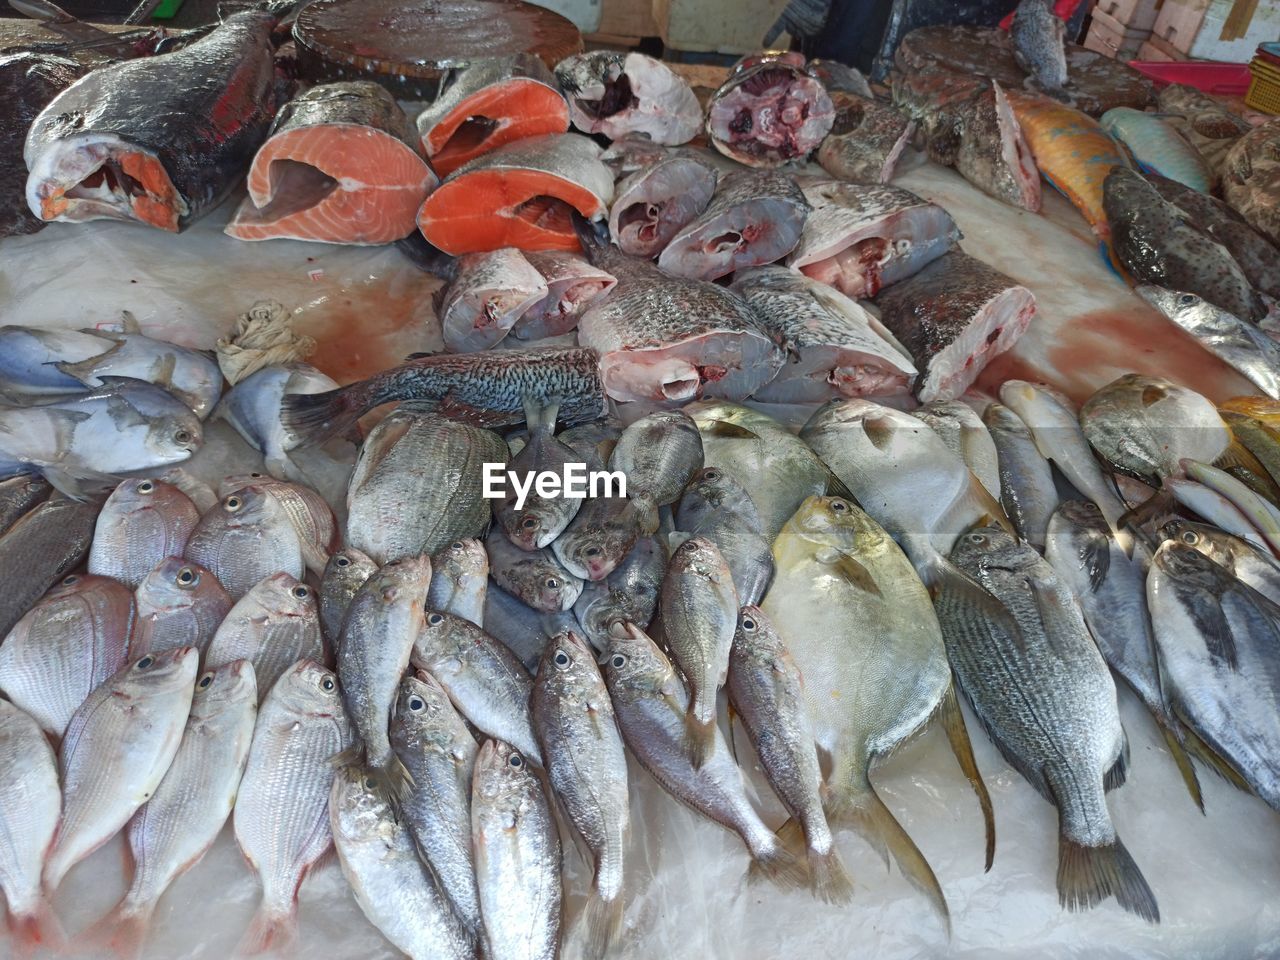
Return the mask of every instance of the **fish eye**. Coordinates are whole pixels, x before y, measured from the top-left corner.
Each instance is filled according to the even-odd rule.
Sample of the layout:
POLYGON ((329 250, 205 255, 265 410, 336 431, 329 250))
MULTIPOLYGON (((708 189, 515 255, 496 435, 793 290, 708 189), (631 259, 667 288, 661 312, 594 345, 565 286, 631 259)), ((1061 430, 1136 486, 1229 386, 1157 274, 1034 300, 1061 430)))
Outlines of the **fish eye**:
POLYGON ((462 552, 465 548, 464 544, 460 541, 456 541, 451 545, 451 549, 456 552, 462 552))
POLYGON ((568 654, 563 651, 558 651, 554 657, 554 662, 559 666, 567 666, 570 661, 568 654))
POLYGON ((545 581, 545 586, 549 589, 558 589, 561 584, 559 579, 555 577, 548 577, 545 581))
POLYGON ((298 599, 306 599, 310 594, 310 589, 304 585, 298 585, 291 591, 293 596, 298 599))
POLYGON ((149 480, 144 480, 138 484, 136 489, 139 493, 148 494, 154 491, 155 487, 153 481, 149 480))
POLYGON ((427 620, 429 624, 434 626, 442 623, 444 618, 442 614, 437 612, 434 612, 428 615, 427 620))
POLYGON ((1179 296, 1178 301, 1180 305, 1187 306, 1193 305, 1198 302, 1200 298, 1194 294, 1186 293, 1179 296))
POLYGON ((233 513, 239 510, 243 504, 242 498, 237 495, 231 495, 224 502, 224 506, 227 511, 233 513))
POLYGON ((193 438, 191 434, 185 430, 177 430, 173 436, 174 442, 180 445, 186 445, 192 442, 193 438))
POLYGON ((206 673, 198 682, 198 687, 202 689, 208 688, 211 684, 213 680, 213 673, 206 673))
POLYGON ((341 567, 345 567, 349 566, 351 562, 349 558, 344 555, 339 555, 335 561, 336 566, 341 567))
POLYGON ((336 685, 334 680, 331 676, 325 675, 320 682, 322 690, 329 692, 333 691, 336 685))
POLYGON ((414 695, 408 701, 408 709, 412 712, 417 713, 422 711, 426 706, 425 702, 421 697, 414 695))
POLYGON ((61 582, 63 586, 70 586, 79 582, 79 577, 76 575, 71 575, 64 578, 61 582))
POLYGON ((509 764, 514 768, 519 768, 523 766, 524 762, 523 758, 519 754, 513 753, 509 759, 509 764))
POLYGON ((531 530, 538 526, 538 520, 535 516, 527 515, 521 520, 521 527, 527 530, 531 530))
POLYGON ((250 478, 255 479, 259 479, 263 478, 263 474, 259 472, 253 472, 249 474, 250 478))
POLYGON ((832 501, 831 506, 832 510, 838 513, 846 511, 848 509, 848 505, 842 500, 837 499, 832 501))
POLYGON ((598 546, 593 546, 587 548, 584 552, 585 556, 594 557, 600 555, 601 550, 598 546))
POLYGON ((1189 545, 1195 545, 1199 540, 1199 535, 1193 531, 1187 530, 1180 535, 1183 542, 1189 545))
POLYGON ((181 587, 192 586, 198 582, 198 575, 194 569, 190 567, 183 567, 178 572, 176 579, 177 584, 181 587))
POLYGON ((611 659, 611 665, 616 669, 620 669, 625 666, 627 659, 624 655, 616 654, 611 659))
POLYGON ((704 475, 704 479, 714 482, 719 480, 721 476, 720 472, 713 468, 705 471, 704 475))
POLYGON ((136 667, 141 670, 145 670, 154 664, 154 658, 149 655, 143 657, 137 662, 136 667))
POLYGON ((743 618, 741 624, 743 629, 748 632, 753 632, 757 627, 755 620, 749 616, 743 618))
POLYGON ((376 789, 376 783, 371 777, 367 777, 364 781, 364 786, 366 790, 372 791, 376 789))
POLYGON ((977 533, 971 533, 966 538, 970 544, 981 545, 986 543, 987 539, 986 535, 977 533))

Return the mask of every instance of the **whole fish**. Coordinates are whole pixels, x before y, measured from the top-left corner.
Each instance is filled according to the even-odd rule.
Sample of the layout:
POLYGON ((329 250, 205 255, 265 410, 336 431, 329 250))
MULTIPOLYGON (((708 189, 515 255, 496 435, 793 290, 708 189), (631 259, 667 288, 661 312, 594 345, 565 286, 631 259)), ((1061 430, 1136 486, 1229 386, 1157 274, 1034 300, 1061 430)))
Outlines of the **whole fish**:
POLYGON ((136 589, 149 572, 166 558, 182 556, 188 540, 199 520, 199 512, 188 496, 169 484, 148 478, 122 481, 107 499, 98 517, 88 559, 88 572, 111 577, 136 589))
POLYGON ((789 254, 797 245, 810 206, 793 177, 773 170, 738 170, 719 179, 714 196, 703 212, 677 232, 658 257, 658 266, 667 273, 692 279, 715 280, 743 268, 772 263, 789 254))
POLYGON ((448 693, 450 699, 472 725, 486 735, 503 739, 540 766, 541 762, 529 712, 532 676, 507 647, 472 623, 438 611, 430 611, 426 617, 426 624, 415 641, 410 661, 416 669, 428 671, 448 693))
POLYGON ((1269 553, 1273 551, 1268 541, 1239 507, 1221 493, 1201 483, 1185 479, 1172 478, 1165 482, 1165 487, 1173 496, 1177 503, 1221 529, 1249 542, 1262 551, 1269 553))
POLYGON ((391 742, 414 782, 399 804, 408 827, 423 857, 440 880, 441 886, 466 930, 474 937, 481 935, 482 927, 471 839, 470 799, 473 770, 479 747, 463 719, 456 711, 443 687, 428 673, 420 672, 402 679, 391 727, 391 742))
POLYGON ((381 564, 400 557, 432 553, 456 539, 477 536, 487 528, 491 513, 490 502, 483 497, 483 464, 506 462, 506 445, 494 432, 414 410, 397 409, 382 420, 366 438, 347 486, 347 542, 381 564))
POLYGON ((292 363, 259 369, 234 385, 223 398, 213 415, 229 423, 249 445, 263 454, 267 472, 273 477, 284 480, 305 479, 289 456, 291 451, 310 442, 306 434, 284 424, 285 409, 290 397, 323 394, 339 389, 338 384, 326 375, 305 363, 292 363))
POLYGON ((829 87, 835 115, 831 131, 818 147, 816 158, 820 166, 834 177, 857 183, 890 183, 904 148, 914 135, 915 123, 896 109, 865 94, 831 91, 829 87))
POLYGON ((741 717, 770 782, 791 818, 779 833, 783 837, 798 834, 808 853, 811 886, 822 900, 834 903, 847 901, 853 894, 852 884, 834 844, 834 838, 823 809, 821 773, 814 731, 809 721, 801 674, 772 623, 759 607, 745 604, 740 611, 730 659, 727 691, 736 714, 741 717))
POLYGON ((1180 292, 1150 285, 1139 285, 1135 292, 1164 315, 1178 327, 1193 337, 1207 350, 1234 368, 1269 397, 1280 399, 1280 346, 1267 334, 1252 324, 1190 292, 1180 292))
POLYGON ((71 868, 115 835, 155 792, 177 752, 191 705, 200 655, 192 647, 182 647, 130 661, 91 693, 72 718, 61 744, 59 764, 64 796, 63 817, 45 866, 44 881, 47 889, 54 892, 71 868))
POLYGON ((206 669, 215 669, 242 659, 252 665, 261 701, 280 677, 298 660, 308 659, 323 663, 327 658, 321 633, 314 589, 283 572, 270 575, 251 588, 227 614, 204 653, 206 669))
POLYGON ((564 533, 552 543, 551 550, 566 570, 582 580, 597 581, 604 579, 618 566, 640 538, 652 535, 658 528, 657 506, 650 494, 641 492, 635 496, 621 497, 595 497, 588 499, 564 533))
POLYGON ((1116 254, 1124 268, 1138 282, 1195 293, 1243 320, 1256 322, 1266 315, 1265 306, 1226 247, 1187 223, 1178 209, 1163 199, 1155 189, 1136 172, 1119 166, 1107 176, 1105 187, 1105 206, 1116 254))
POLYGON ((432 573, 430 557, 423 555, 394 560, 380 567, 357 591, 344 618, 336 667, 348 715, 355 731, 364 768, 388 797, 402 796, 410 784, 409 774, 395 754, 389 740, 389 723, 400 681, 408 667, 412 651, 425 622, 425 604, 432 573))
POLYGON ((475 854, 475 869, 488 955, 496 960, 521 957, 530 960, 554 960, 559 954, 562 890, 562 859, 557 826, 546 795, 523 754, 510 744, 497 740, 488 740, 481 746, 475 763, 471 803, 472 838, 475 854))
POLYGON ((0 482, 0 536, 7 532, 24 516, 49 497, 52 487, 40 476, 28 474, 20 474, 0 482))
POLYGON ((528 309, 548 295, 547 283, 520 251, 511 246, 494 251, 465 254, 456 261, 456 271, 448 286, 443 289, 437 308, 446 350, 455 353, 467 353, 488 349, 504 339, 513 326, 528 309))
POLYGON ((526 401, 544 406, 554 398, 559 400, 559 418, 568 425, 598 418, 606 413, 597 355, 592 350, 573 348, 545 348, 526 351, 489 351, 460 355, 430 355, 414 359, 399 367, 330 392, 286 397, 281 408, 280 423, 304 445, 314 444, 353 425, 359 417, 375 407, 396 400, 413 400, 418 407, 430 407, 451 417, 496 427, 523 423, 526 401))
POLYGON ((1160 528, 1162 539, 1176 540, 1197 550, 1250 587, 1265 596, 1274 603, 1280 604, 1280 565, 1273 554, 1244 539, 1214 526, 1175 517, 1160 528))
POLYGON ((1275 202, 1277 182, 1280 178, 1280 165, 1276 161, 1276 141, 1280 134, 1280 125, 1273 120, 1255 126, 1234 142, 1224 158, 1221 171, 1223 198, 1256 230, 1274 244, 1280 245, 1280 210, 1275 202))
POLYGON ((70 575, 41 599, 5 637, 0 647, 0 691, 55 738, 61 737, 76 712, 95 688, 118 672, 127 659, 135 616, 134 598, 128 587, 107 577, 91 575, 70 575))
POLYGON ((427 598, 427 608, 453 614, 479 626, 483 626, 483 614, 489 574, 489 557, 482 542, 475 539, 463 539, 442 548, 432 557, 433 575, 427 598))
POLYGON ((686 488, 675 515, 676 530, 707 540, 716 546, 729 568, 740 607, 759 603, 772 581, 774 566, 770 542, 763 535, 763 525, 758 511, 744 487, 719 468, 709 467, 698 472, 686 488))
POLYGON ((587 584, 573 609, 583 635, 601 652, 607 651, 609 630, 614 622, 631 622, 646 630, 656 613, 659 593, 667 562, 667 551, 657 539, 649 537, 639 540, 619 566, 603 580, 587 584))
POLYGON ((572 630, 557 634, 546 647, 535 678, 531 706, 533 720, 552 789, 594 858, 591 894, 583 916, 587 940, 584 950, 587 956, 602 957, 621 935, 623 923, 626 851, 630 834, 630 812, 626 755, 610 696, 591 647, 572 630))
POLYGON ((1155 924, 1160 916, 1152 890, 1116 834, 1106 802, 1105 790, 1123 784, 1129 755, 1118 711, 1114 682, 1084 622, 1072 594, 1051 566, 1032 549, 996 527, 980 527, 960 538, 950 558, 1004 605, 1018 624, 1015 632, 986 616, 965 597, 944 587, 936 601, 948 655, 962 691, 1005 758, 1059 811, 1059 862, 1057 880, 1060 904, 1072 910, 1086 909, 1113 895, 1121 907, 1155 924))
POLYGON ((1031 431, 1018 415, 1001 403, 991 403, 984 412, 983 420, 996 447, 1000 482, 1000 498, 1004 511, 1019 536, 1039 550, 1043 550, 1049 521, 1059 502, 1059 497, 1049 463, 1038 449, 1031 431))
POLYGON ((25 193, 32 212, 41 219, 77 222, 102 218, 134 220, 176 233, 212 208, 236 183, 266 137, 278 104, 271 35, 277 19, 261 11, 233 14, 207 36, 170 54, 126 60, 94 70, 56 97, 31 124, 23 154, 30 172, 25 193))
POLYGON ((207 671, 196 683, 192 704, 177 752, 154 794, 128 824, 128 837, 134 867, 130 887, 118 904, 87 933, 87 941, 112 947, 120 955, 138 954, 159 901, 173 882, 201 859, 215 841, 231 813, 250 750, 259 699, 253 667, 242 659, 207 671))
POLYGON ((610 235, 623 253, 638 257, 651 258, 658 256, 678 233, 703 213, 715 192, 719 174, 714 167, 695 156, 679 154, 659 158, 651 164, 639 168, 617 184, 609 219, 610 235))
POLYGON ((688 82, 663 62, 641 53, 594 50, 570 55, 555 66, 556 78, 567 96, 573 125, 584 133, 602 135, 614 141, 632 135, 643 135, 656 144, 676 145, 688 142, 697 134, 702 120, 702 109, 688 82))
POLYGON ((300 541, 290 518, 277 499, 255 484, 223 497, 217 506, 203 515, 188 542, 185 554, 188 559, 209 569, 234 599, 240 599, 256 584, 273 573, 284 572, 299 580, 305 573, 300 541))
POLYGON ((712 95, 707 106, 705 131, 713 146, 725 156, 752 167, 777 167, 790 160, 804 160, 822 141, 830 131, 834 118, 834 107, 823 84, 805 72, 803 54, 765 54, 743 57, 730 71, 728 78, 712 95))
POLYGON ((135 591, 136 617, 129 649, 135 656, 190 645, 203 653, 235 602, 211 572, 198 564, 169 556, 148 573, 135 591))
POLYGON ((474 938, 453 913, 419 855, 411 832, 390 799, 378 789, 376 772, 349 765, 336 773, 328 805, 330 826, 341 870, 366 918, 397 948, 413 960, 467 960, 475 955, 474 938))
POLYGON ((810 447, 782 424, 765 413, 732 402, 699 403, 688 410, 703 436, 704 464, 720 470, 743 486, 760 515, 762 536, 770 542, 809 495, 826 493, 831 472, 810 447))
POLYGON ((627 479, 629 497, 647 493, 659 507, 669 505, 679 499, 686 485, 703 464, 703 442, 697 426, 686 413, 676 410, 653 413, 632 423, 621 434, 611 455, 610 467, 623 473, 627 479))
POLYGON ((262 900, 239 949, 245 955, 289 948, 297 937, 297 892, 304 878, 329 849, 333 841, 327 812, 335 770, 332 759, 351 745, 352 735, 335 675, 312 661, 300 661, 279 679, 260 706, 248 759, 232 815, 237 844, 262 885, 262 900))
POLYGON ((982 419, 971 406, 960 400, 937 400, 926 404, 911 412, 939 436, 952 452, 960 456, 995 500, 1001 500, 1000 474, 997 463, 997 450, 993 439, 982 419))
POLYGON ((805 184, 802 189, 811 208, 798 245, 786 260, 788 266, 855 299, 873 296, 881 289, 909 277, 946 252, 962 237, 950 215, 941 207, 900 188, 878 184, 856 184, 829 180, 805 184))
POLYGON ((303 484, 284 481, 258 473, 226 477, 219 485, 218 496, 223 497, 249 486, 257 486, 278 502, 285 512, 297 533, 307 569, 318 576, 323 574, 333 547, 339 538, 337 521, 329 504, 317 491, 303 484))
POLYGON ((753 860, 752 868, 785 885, 797 885, 803 880, 793 857, 756 813, 747 796, 741 773, 717 727, 712 727, 714 749, 700 768, 694 765, 688 752, 685 717, 691 700, 668 659, 655 643, 633 623, 618 623, 610 628, 610 643, 604 675, 622 737, 639 763, 676 799, 740 836, 753 860))
POLYGON ((362 586, 379 567, 376 563, 360 551, 353 548, 347 548, 332 554, 321 581, 319 600, 319 613, 322 632, 336 654, 341 634, 341 628, 351 601, 362 586))
POLYGON ((59 498, 42 502, 27 513, 0 537, 0 572, 8 586, 0 602, 0 635, 6 635, 46 591, 79 565, 90 549, 95 523, 100 507, 98 503, 59 498))
POLYGON ((1079 419, 1085 437, 1096 452, 1116 470, 1156 486, 1166 477, 1181 474, 1180 461, 1190 459, 1211 463, 1225 453, 1231 442, 1231 433, 1211 402, 1198 393, 1163 378, 1127 374, 1102 387, 1081 407, 1079 419))
POLYGON ((1200 153, 1169 124, 1158 116, 1128 107, 1112 107, 1100 119, 1101 126, 1116 140, 1123 143, 1142 171, 1166 177, 1200 193, 1208 194, 1212 186, 1212 174, 1200 153))
POLYGON ((744 296, 766 327, 773 331, 787 352, 788 360, 775 378, 754 394, 762 402, 797 403, 821 401, 841 396, 875 396, 907 393, 917 371, 904 350, 879 320, 837 289, 780 266, 767 266, 736 273, 732 287, 744 296))
POLYGON ((501 531, 493 530, 484 542, 489 560, 489 571, 494 583, 533 609, 551 612, 567 610, 573 606, 582 590, 582 580, 569 572, 549 549, 527 551, 514 547, 501 531))
POLYGON ((1061 90, 1068 82, 1067 62, 1065 49, 1066 25, 1056 14, 1050 0, 1020 0, 1012 17, 1010 29, 1014 57, 1020 67, 1033 77, 1040 88, 1049 91, 1061 90))
POLYGON ((1238 509, 1274 551, 1280 551, 1280 508, 1240 479, 1224 470, 1194 460, 1182 460, 1181 467, 1187 477, 1204 485, 1223 496, 1238 509))
POLYGON ((565 529, 579 510, 585 498, 563 489, 547 497, 538 491, 535 482, 539 474, 555 473, 565 477, 568 464, 579 462, 577 453, 554 435, 558 406, 554 404, 527 412, 528 438, 511 463, 505 497, 493 499, 493 515, 509 541, 521 550, 533 551, 548 547, 565 529), (522 504, 520 490, 524 491, 522 504))
POLYGON ((57 762, 48 741, 36 721, 11 703, 0 698, 0 760, 8 774, 0 787, 0 890, 7 904, 8 932, 14 957, 32 956, 38 947, 58 947, 62 938, 60 926, 41 881, 45 860, 59 822, 61 807, 57 762))
POLYGON ((485 632, 505 646, 530 673, 535 672, 547 642, 562 630, 576 628, 578 618, 570 611, 547 612, 535 610, 517 598, 503 590, 494 588, 486 592, 483 621, 485 632))
POLYGON ((616 277, 590 264, 578 254, 555 250, 527 252, 526 259, 542 277, 548 290, 545 297, 528 308, 511 329, 509 334, 519 340, 526 341, 567 334, 574 329, 583 310, 593 301, 608 294, 616 284, 616 277))

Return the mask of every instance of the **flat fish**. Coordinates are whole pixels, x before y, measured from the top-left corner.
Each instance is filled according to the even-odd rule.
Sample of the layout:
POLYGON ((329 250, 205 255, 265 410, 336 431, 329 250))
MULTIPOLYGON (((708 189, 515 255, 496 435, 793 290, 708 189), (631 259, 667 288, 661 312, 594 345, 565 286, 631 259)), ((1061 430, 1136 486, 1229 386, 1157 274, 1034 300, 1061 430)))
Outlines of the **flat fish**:
POLYGON ((584 133, 602 135, 614 141, 629 136, 645 136, 658 145, 676 145, 686 143, 697 135, 702 119, 701 107, 688 82, 664 63, 642 53, 596 50, 569 56, 556 65, 554 74, 568 97, 572 124, 584 133))
POLYGON ((683 411, 660 411, 635 421, 625 429, 614 448, 609 463, 611 469, 622 471, 627 479, 629 497, 648 494, 659 507, 676 503, 693 475, 703 466, 703 443, 696 424, 683 411))
POLYGON ((275 478, 285 480, 298 479, 301 475, 288 456, 290 451, 304 445, 304 438, 282 423, 282 412, 288 396, 326 393, 337 390, 339 385, 326 375, 304 363, 293 363, 285 365, 270 366, 260 369, 234 385, 215 410, 214 416, 225 419, 250 446, 263 454, 267 471, 275 478))
POLYGON ((609 218, 610 235, 623 252, 638 257, 652 258, 658 256, 678 233, 705 210, 716 189, 718 173, 714 167, 693 156, 679 154, 665 157, 630 174, 617 184, 609 218))
POLYGON ((25 190, 31 211, 41 219, 77 222, 102 218, 133 220, 176 233, 214 207, 239 179, 266 136, 277 107, 273 49, 269 38, 277 20, 267 13, 252 11, 232 15, 205 37, 173 53, 125 61, 97 69, 54 98, 31 125, 23 152, 30 172, 25 190))
POLYGON ((521 341, 534 340, 563 335, 575 329, 581 314, 594 300, 606 296, 616 284, 616 278, 606 271, 594 266, 577 254, 560 251, 530 251, 525 257, 541 276, 547 287, 546 297, 528 307, 510 330, 510 335, 521 341))
POLYGON ((1012 347, 1027 329, 1037 309, 1034 295, 1009 277, 960 250, 953 250, 907 279, 881 293, 876 299, 882 322, 909 351, 919 372, 914 393, 923 402, 956 399, 969 388, 989 362, 1012 347))
POLYGON ((835 118, 830 132, 820 145, 816 155, 817 162, 831 175, 840 179, 860 183, 890 183, 903 150, 914 135, 915 124, 893 107, 858 94, 832 91, 831 96, 835 112, 835 118))
POLYGON ((476 59, 457 70, 447 88, 415 119, 421 143, 434 170, 443 177, 474 158, 513 141, 548 134, 563 134, 570 128, 569 108, 550 71, 535 54, 521 53, 514 56, 476 59))
POLYGON ((279 110, 269 137, 258 151, 248 172, 248 196, 224 231, 241 241, 283 238, 345 244, 380 244, 393 242, 414 232, 420 205, 439 180, 418 152, 417 138, 399 104, 385 88, 371 80, 325 84, 311 88, 279 110))
POLYGON ((731 70, 729 76, 711 97, 708 104, 705 127, 706 133, 715 149, 730 158, 752 167, 776 167, 794 159, 803 160, 819 145, 832 128, 835 112, 831 99, 821 82, 804 71, 804 57, 798 54, 764 54, 743 58, 731 70))
POLYGON ((89 573, 113 578, 136 589, 149 572, 166 558, 182 556, 189 538, 200 518, 194 502, 174 486, 148 478, 123 481, 107 499, 98 518, 87 566, 89 573))
POLYGON ((176 557, 168 557, 147 574, 136 590, 136 621, 129 649, 136 656, 180 646, 192 646, 203 653, 235 602, 210 571, 196 563, 176 557))
POLYGON ((8 586, 0 603, 0 631, 5 636, 47 590, 80 564, 89 551, 99 507, 96 503, 59 498, 43 502, 26 514, 0 538, 0 574, 8 586))
POLYGON ((884 185, 864 185, 830 181, 804 185, 803 190, 811 206, 799 243, 785 263, 811 278, 827 284, 851 298, 868 297, 922 269, 957 243, 962 235, 949 214, 943 208, 902 189, 884 185))
POLYGON ((427 199, 419 212, 418 225, 427 242, 452 256, 513 246, 523 250, 576 250, 580 247, 570 219, 574 211, 587 219, 605 219, 613 194, 613 175, 600 159, 601 148, 587 138, 576 133, 534 137, 509 143, 457 167, 427 199))
POLYGON ((455 275, 443 292, 437 311, 446 350, 455 353, 469 353, 490 348, 501 342, 525 313, 548 296, 548 287, 542 276, 517 248, 504 247, 494 251, 464 254, 457 261, 455 275))
POLYGON ((1102 115, 1100 122, 1104 130, 1127 148, 1140 170, 1166 177, 1201 193, 1208 193, 1212 185, 1212 175, 1200 153, 1169 124, 1155 115, 1128 107, 1114 107, 1102 115))

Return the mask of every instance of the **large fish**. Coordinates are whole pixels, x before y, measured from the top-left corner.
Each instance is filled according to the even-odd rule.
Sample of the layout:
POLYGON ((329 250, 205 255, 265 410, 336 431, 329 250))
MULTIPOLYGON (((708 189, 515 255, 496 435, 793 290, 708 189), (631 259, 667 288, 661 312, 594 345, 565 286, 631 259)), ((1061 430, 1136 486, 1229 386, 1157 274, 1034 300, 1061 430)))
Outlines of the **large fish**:
POLYGON ((601 134, 612 141, 631 136, 643 136, 660 145, 682 145, 695 137, 702 122, 702 109, 688 82, 664 63, 642 53, 595 50, 571 55, 555 66, 556 77, 568 97, 570 116, 575 127, 586 134, 601 134))
POLYGON ((277 21, 268 13, 252 11, 232 15, 205 37, 173 53, 125 61, 94 70, 52 100, 30 127, 23 154, 30 173, 25 190, 30 208, 40 219, 78 222, 103 218, 132 220, 176 232, 211 209, 235 185, 266 136, 278 104, 271 33, 277 21))
POLYGON ((204 651, 204 664, 207 669, 215 669, 242 660, 252 665, 260 699, 264 699, 279 678, 301 658, 322 662, 327 659, 321 634, 314 590, 285 572, 267 576, 246 593, 227 614, 204 651))
POLYGON ((1280 205, 1276 199, 1280 192, 1280 162, 1277 158, 1277 144, 1280 140, 1280 120, 1273 119, 1257 126, 1236 141, 1225 157, 1222 172, 1222 188, 1224 199, 1254 228, 1273 243, 1280 246, 1280 205))
POLYGON ((191 646, 204 652, 235 602, 211 572, 198 564, 175 557, 169 557, 156 566, 142 581, 136 591, 136 621, 129 648, 134 656, 181 646, 191 646))
POLYGON ((1037 309, 1034 294, 1004 274, 960 250, 953 250, 928 265, 920 272, 882 292, 876 299, 882 322, 909 351, 919 372, 913 392, 922 402, 956 399, 968 389, 991 360, 1012 348, 1027 329, 1037 309))
POLYGON ((277 115, 270 136, 255 155, 248 174, 248 196, 224 231, 241 241, 283 238, 347 244, 380 244, 393 242, 415 232, 418 209, 439 180, 418 152, 417 137, 392 93, 370 80, 317 85, 283 107, 277 115))
POLYGON ((705 130, 712 145, 726 156, 753 167, 776 167, 794 159, 803 160, 819 145, 832 128, 835 111, 830 97, 821 82, 804 71, 804 57, 798 54, 765 54, 742 58, 708 102, 705 130))
POLYGON ((1106 801, 1106 790, 1124 783, 1129 753, 1117 706, 1114 681, 1083 620, 1074 597, 1053 568, 1032 549, 997 527, 980 527, 960 538, 950 559, 982 585, 1011 614, 1016 626, 991 618, 962 594, 945 586, 935 601, 947 652, 962 691, 1006 760, 1059 811, 1059 845, 1057 883, 1060 903, 1073 911, 1092 907, 1113 895, 1123 908, 1154 924, 1160 918, 1155 896, 1116 833, 1106 801))
POLYGON ((1206 195, 1212 187, 1212 175, 1200 153, 1169 124, 1156 115, 1124 106, 1112 108, 1102 115, 1100 122, 1104 130, 1125 146, 1141 171, 1168 178, 1206 195))
POLYGON ((881 289, 912 275, 949 250, 962 236, 946 210, 900 188, 877 184, 865 185, 825 181, 804 185, 803 191, 811 207, 799 244, 786 261, 789 266, 854 298, 873 296, 881 289))
POLYGON ((1011 20, 1010 38, 1013 42, 1013 53, 1018 65, 1034 78, 1036 85, 1045 90, 1059 91, 1068 82, 1067 61, 1065 49, 1066 25, 1056 14, 1050 0, 1020 0, 1011 20))
POLYGON ((895 108, 866 96, 832 91, 831 96, 836 116, 830 132, 820 145, 816 155, 817 162, 833 177, 858 183, 888 183, 892 178, 900 156, 915 132, 915 124, 895 108))
POLYGON ((538 56, 525 52, 508 57, 479 58, 458 69, 439 97, 417 116, 416 123, 424 150, 434 170, 443 177, 473 158, 513 141, 546 134, 563 134, 569 129, 569 108, 550 71, 538 56))
POLYGON ((437 311, 446 350, 455 353, 469 353, 493 347, 502 340, 527 311, 547 297, 549 288, 542 276, 517 248, 505 247, 496 250, 465 254, 458 259, 452 280, 442 292, 437 311))
POLYGON ((87 566, 89 573, 113 578, 136 589, 149 572, 166 558, 182 556, 189 537, 199 521, 199 512, 190 499, 174 486, 148 478, 123 481, 107 499, 98 518, 87 566))
POLYGON ((616 284, 616 277, 592 265, 579 255, 563 251, 529 251, 525 258, 542 277, 547 289, 546 296, 529 307, 510 330, 510 335, 519 340, 534 340, 566 334, 574 329, 581 314, 592 301, 608 294, 616 284))
POLYGON ((715 168, 697 157, 679 154, 663 158, 632 173, 617 184, 609 218, 610 235, 623 252, 636 257, 655 258, 677 234, 705 210, 716 189, 718 174, 715 168))
POLYGON ((261 487, 255 485, 238 490, 226 496, 212 509, 203 515, 188 541, 186 552, 187 558, 211 571, 231 596, 238 600, 264 578, 282 571, 298 579, 304 577, 304 565, 300 541, 295 529, 283 507, 261 487))
POLYGON ((48 589, 81 563, 90 548, 99 504, 60 498, 42 502, 27 513, 0 538, 0 574, 8 585, 0 604, 0 630, 5 636, 48 589))
POLYGON ((574 212, 589 219, 604 219, 613 196, 613 175, 600 159, 601 149, 586 137, 576 134, 559 134, 513 141, 457 167, 427 199, 419 213, 417 225, 428 242, 442 251, 455 255, 513 246, 523 250, 576 250, 579 246, 570 218, 574 212))
POLYGON ((1050 464, 1037 447, 1031 431, 1018 415, 1002 404, 992 403, 984 410, 983 419, 996 446, 1000 483, 1000 499, 1005 512, 1020 538, 1043 550, 1048 525, 1059 499, 1050 464))
POLYGON ((763 524, 758 511, 744 487, 719 468, 707 467, 697 472, 685 490, 675 516, 676 530, 704 539, 715 545, 728 566, 740 606, 759 603, 771 583, 774 567, 770 543, 763 535, 763 524))

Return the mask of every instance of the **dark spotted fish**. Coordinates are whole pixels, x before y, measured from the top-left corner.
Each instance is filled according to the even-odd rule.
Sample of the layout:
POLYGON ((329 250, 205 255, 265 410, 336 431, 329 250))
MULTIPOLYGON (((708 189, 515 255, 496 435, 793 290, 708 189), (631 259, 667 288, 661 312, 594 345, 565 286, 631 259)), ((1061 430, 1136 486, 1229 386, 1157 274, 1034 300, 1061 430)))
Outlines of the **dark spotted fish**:
POLYGON ((1060 90, 1068 81, 1065 46, 1066 24, 1055 14, 1051 0, 1020 0, 1012 18, 1010 30, 1015 60, 1034 80, 1041 89, 1052 91, 1060 90))
POLYGON ((915 130, 914 123, 893 107, 853 93, 833 92, 831 96, 835 111, 835 117, 831 131, 818 148, 816 160, 832 176, 858 183, 889 183, 902 152, 915 130))
POLYGON ((1280 244, 1280 119, 1273 119, 1260 125, 1239 139, 1225 156, 1221 173, 1223 195, 1227 202, 1243 216, 1248 223, 1274 243, 1280 244))

